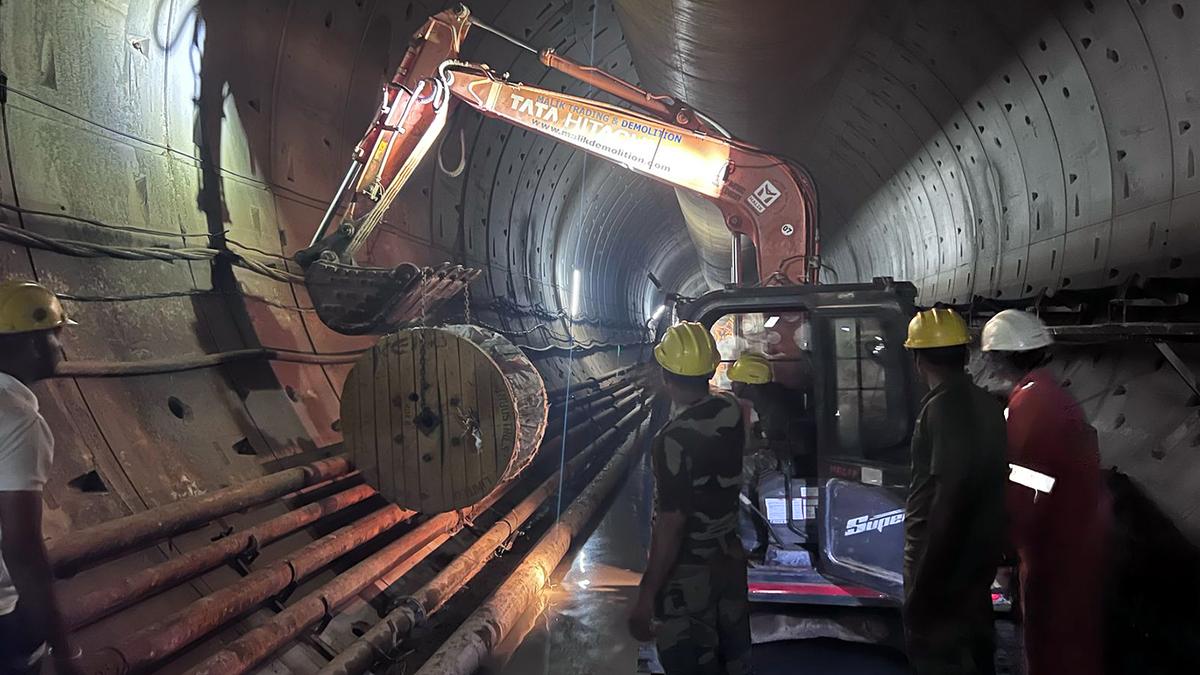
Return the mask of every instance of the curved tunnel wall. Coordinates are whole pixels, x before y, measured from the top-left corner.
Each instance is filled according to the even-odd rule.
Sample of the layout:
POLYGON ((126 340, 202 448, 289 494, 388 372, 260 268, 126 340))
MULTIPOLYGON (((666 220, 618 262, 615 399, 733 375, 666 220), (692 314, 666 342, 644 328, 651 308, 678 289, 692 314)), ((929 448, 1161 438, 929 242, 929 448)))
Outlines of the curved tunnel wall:
POLYGON ((889 274, 918 284, 923 302, 968 303, 973 296, 1009 298, 1120 284, 1133 275, 1195 277, 1200 246, 1200 178, 1196 174, 1197 132, 1192 128, 1200 114, 1195 66, 1200 62, 1200 8, 1193 3, 1146 0, 1079 0, 1044 2, 789 3, 767 0, 733 4, 701 0, 616 0, 633 54, 647 83, 703 108, 741 137, 797 159, 808 167, 818 184, 824 258, 842 282, 889 274))
MULTIPOLYGON (((616 0, 631 52, 647 86, 679 96, 708 113, 737 135, 804 163, 818 185, 825 280, 852 282, 886 274, 916 283, 921 303, 967 304, 978 298, 1009 300, 1118 285, 1152 277, 1196 278, 1200 251, 1200 180, 1196 172, 1200 110, 1200 3, 1163 0, 1079 0, 1003 3, 949 0, 886 3, 759 0, 731 3, 708 0, 616 0)), ((1200 541, 1200 522, 1194 502, 1200 476, 1195 460, 1197 416, 1191 391, 1151 344, 1061 349, 1053 364, 1100 432, 1104 461, 1134 475, 1196 541, 1200 541)), ((1193 349, 1175 346, 1193 372, 1199 366, 1193 349)), ((705 258, 722 259, 724 250, 707 251, 705 258)))
MULTIPOLYGON (((512 34, 692 101, 742 138, 802 159, 819 183, 825 255, 842 282, 886 273, 919 283, 923 301, 1032 295, 1043 289, 1107 286, 1137 274, 1196 276, 1198 241, 1195 154, 1199 9, 1189 2, 1094 0, 993 10, 983 2, 865 3, 651 0, 587 3, 480 0, 471 9, 512 34)), ((0 224, 54 237, 123 246, 218 244, 283 262, 307 241, 412 31, 443 3, 312 0, 153 0, 75 4, 21 0, 0 4, 0 67, 9 77, 0 174, 0 224)), ((563 146, 460 109, 437 151, 450 169, 462 151, 466 166, 454 177, 426 161, 373 239, 367 256, 377 264, 455 260, 485 269, 472 291, 475 319, 515 332, 536 348, 562 342, 534 327, 560 311, 572 268, 585 271, 580 340, 617 344, 643 340, 637 329, 661 299, 644 274, 653 270, 667 289, 693 295, 708 283, 699 261, 727 259, 727 252, 693 251, 673 192, 563 146)), ((53 381, 38 388, 59 445, 54 477, 47 491, 48 530, 54 535, 244 480, 338 442, 337 398, 347 367, 265 362, 163 375, 53 381), (93 471, 104 489, 85 491, 68 483, 93 471)), ((37 277, 64 294, 82 325, 66 337, 70 360, 138 361, 263 345, 312 352, 346 351, 366 342, 332 334, 317 321, 303 290, 226 263, 87 259, 0 243, 0 276, 37 277)), ((1088 370, 1086 401, 1116 455, 1159 489, 1186 523, 1192 523, 1194 412, 1162 360, 1135 354, 1066 359, 1061 367, 1088 370)), ((475 34, 467 54, 525 82, 589 94, 496 38, 475 34)), ((632 354, 605 348, 575 354, 576 376, 609 370, 632 354)), ((561 386, 568 365, 562 351, 533 353, 550 389, 561 386)), ((177 603, 203 591, 184 587, 155 602, 177 603)), ((453 300, 444 313, 456 320, 462 307, 453 300)))
MULTIPOLYGON (((127 247, 223 246, 283 268, 291 254, 305 246, 413 31, 442 6, 411 2, 168 0, 73 4, 25 0, 0 5, 0 67, 9 79, 0 167, 0 225, 56 238, 127 247)), ((615 346, 642 342, 644 319, 661 300, 644 275, 652 269, 671 287, 681 287, 697 267, 671 192, 572 151, 463 109, 455 114, 440 151, 445 168, 454 169, 461 151, 466 165, 455 177, 426 161, 372 239, 366 257, 374 264, 460 262, 485 270, 472 289, 473 320, 514 332, 516 342, 550 350, 529 352, 552 390, 565 384, 567 325, 556 317, 566 297, 559 288, 577 266, 584 272, 583 315, 574 332, 583 348, 569 362, 577 378, 606 372, 642 354, 615 346)), ((168 374, 43 382, 37 389, 57 440, 57 461, 45 496, 49 537, 236 483, 312 457, 319 449, 339 442, 338 395, 349 366, 257 362, 168 374)), ((337 352, 365 346, 370 339, 340 337, 320 325, 302 286, 283 283, 222 261, 172 262, 77 257, 0 242, 0 277, 34 277, 71 298, 66 305, 81 324, 65 336, 67 360, 140 361, 263 346, 307 352, 337 352)), ((635 78, 611 4, 591 9, 566 3, 479 2, 471 8, 494 25, 585 62, 594 57, 625 78, 635 78)), ((586 95, 585 87, 548 73, 536 60, 495 38, 475 34, 467 54, 524 81, 586 95)), ((202 580, 132 610, 132 622, 203 594, 202 580)), ((442 308, 446 320, 461 320, 464 306, 456 299, 442 308)), ((101 643, 121 629, 105 623, 91 628, 101 643)), ((207 540, 181 537, 171 545, 185 551, 207 540)), ((161 560, 153 549, 144 554, 146 562, 161 560)))
POLYGON ((829 223, 828 253, 835 268, 857 278, 884 273, 917 281, 924 301, 968 302, 973 295, 1008 298, 1124 283, 1131 275, 1195 277, 1200 233, 1200 183, 1194 163, 1200 144, 1190 126, 1200 113, 1195 91, 1200 51, 1200 8, 1191 3, 1149 2, 1065 2, 1048 12, 996 10, 982 3, 922 3, 881 18, 882 26, 861 39, 815 143, 814 161, 829 188, 823 193, 846 220, 829 223))

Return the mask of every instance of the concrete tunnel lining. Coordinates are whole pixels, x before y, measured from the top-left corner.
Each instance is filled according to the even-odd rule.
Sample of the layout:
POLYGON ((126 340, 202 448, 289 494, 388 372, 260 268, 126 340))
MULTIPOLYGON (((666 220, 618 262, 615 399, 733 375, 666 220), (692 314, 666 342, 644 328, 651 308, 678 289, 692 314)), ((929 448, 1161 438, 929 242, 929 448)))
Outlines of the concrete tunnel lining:
MULTIPOLYGON (((471 10, 508 32, 696 105, 741 137, 802 161, 818 183, 823 256, 841 283, 887 274, 917 283, 922 303, 1018 298, 1116 286, 1138 277, 1200 277, 1200 179, 1196 175, 1200 6, 1133 0, 1008 3, 1003 11, 981 2, 848 3, 686 0, 606 0, 595 3, 476 0, 471 10)), ((279 262, 305 245, 412 31, 446 2, 148 0, 72 5, 25 0, 0 4, 0 67, 9 79, 0 170, 0 201, 60 216, 35 216, 0 207, 0 224, 58 237, 132 246, 195 244, 217 234, 234 250, 262 250, 279 262)), ((543 138, 460 109, 437 150, 451 166, 462 138, 465 168, 454 177, 427 160, 398 200, 365 255, 375 263, 458 261, 485 269, 471 291, 476 319, 510 331, 526 331, 563 307, 561 285, 579 267, 586 282, 580 340, 630 344, 662 298, 645 276, 652 270, 668 290, 693 295, 720 282, 719 267, 729 256, 724 235, 696 252, 674 191, 543 138)), ((38 387, 59 448, 54 477, 47 489, 47 532, 55 536, 293 465, 339 439, 337 401, 348 366, 273 362, 164 375, 52 381, 38 387), (94 470, 105 490, 83 493, 68 483, 94 470)), ((369 341, 337 335, 320 324, 303 289, 222 265, 86 259, 0 243, 0 276, 35 277, 60 292, 92 300, 67 301, 82 325, 66 337, 69 359, 131 361, 263 346, 324 353, 360 348, 369 341)), ((1143 481, 1193 539, 1200 539, 1189 392, 1157 357, 1124 347, 1097 356, 1073 352, 1058 363, 1102 433, 1106 458, 1143 481)), ((526 83, 595 95, 497 39, 475 34, 465 53, 526 83)), ((637 354, 601 348, 567 359, 557 350, 533 356, 549 387, 630 364, 637 354)), ((166 605, 191 600, 199 591, 183 586, 159 598, 166 605)), ((536 348, 558 343, 537 330, 523 339, 536 348)), ((128 565, 162 559, 153 549, 128 565)), ((1200 355, 1180 350, 1194 368, 1200 355)))

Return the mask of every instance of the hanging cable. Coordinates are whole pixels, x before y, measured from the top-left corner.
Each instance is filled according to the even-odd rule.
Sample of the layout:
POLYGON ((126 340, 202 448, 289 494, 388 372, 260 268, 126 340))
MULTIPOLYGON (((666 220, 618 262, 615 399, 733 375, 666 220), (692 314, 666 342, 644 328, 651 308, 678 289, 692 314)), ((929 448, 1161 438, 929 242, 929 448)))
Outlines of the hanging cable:
POLYGON ((113 302, 117 303, 174 298, 220 296, 236 299, 243 298, 284 310, 304 312, 316 312, 315 307, 291 305, 244 291, 237 292, 225 291, 214 289, 189 289, 183 290, 121 295, 80 295, 69 293, 55 293, 61 299, 82 303, 97 302, 113 302))
POLYGON ((0 224, 0 240, 31 248, 53 252, 74 257, 93 258, 105 257, 133 261, 148 261, 153 260, 165 262, 214 260, 219 257, 228 258, 237 266, 284 283, 303 283, 303 276, 275 268, 233 251, 194 246, 182 247, 160 246, 145 246, 137 247, 114 245, 51 237, 22 229, 0 224))
POLYGON ((54 377, 120 377, 174 373, 212 367, 245 361, 264 360, 317 365, 329 365, 354 363, 363 352, 362 350, 342 352, 322 353, 304 352, 284 349, 254 348, 207 354, 128 362, 118 361, 62 361, 56 369, 54 377))

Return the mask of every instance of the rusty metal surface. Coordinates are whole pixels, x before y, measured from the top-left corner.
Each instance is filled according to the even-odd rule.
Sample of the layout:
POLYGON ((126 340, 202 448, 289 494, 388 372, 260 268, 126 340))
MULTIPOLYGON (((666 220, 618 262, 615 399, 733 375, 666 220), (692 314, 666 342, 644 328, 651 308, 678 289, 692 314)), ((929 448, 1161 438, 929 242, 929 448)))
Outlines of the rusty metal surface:
POLYGON ((351 469, 347 457, 339 456, 301 467, 283 471, 216 492, 173 502, 156 509, 115 519, 60 539, 50 539, 47 543, 50 558, 57 574, 67 575, 105 558, 138 548, 145 544, 203 524, 221 516, 274 499, 308 485, 325 481, 343 474, 351 469))
POLYGON ((630 427, 643 421, 648 411, 643 408, 629 413, 583 448, 559 471, 554 473, 531 491, 491 528, 458 557, 373 626, 357 640, 344 649, 320 671, 321 675, 357 675, 370 669, 380 655, 390 653, 405 640, 416 627, 423 623, 451 597, 471 581, 503 545, 558 487, 560 476, 572 474, 599 452, 608 450, 608 443, 628 432, 630 427))
POLYGON ((77 628, 170 587, 181 583, 239 555, 256 556, 260 547, 268 545, 322 518, 358 503, 376 494, 368 485, 358 485, 255 526, 222 538, 208 546, 196 549, 161 564, 124 577, 113 584, 88 584, 88 588, 64 608, 64 621, 73 628, 77 628))
MULTIPOLYGON (((839 282, 889 273, 919 283, 924 301, 1019 295, 1107 285, 1146 275, 1196 276, 1200 260, 1200 180, 1195 171, 1200 105, 1194 92, 1200 15, 1189 3, 1159 2, 981 2, 815 3, 622 0, 591 3, 476 0, 474 12, 505 31, 583 64, 595 63, 646 89, 679 95, 741 136, 798 158, 811 169, 822 197, 823 253, 839 282)), ((17 0, 0 4, 0 67, 10 79, 0 144, 0 201, 61 215, 27 217, 0 206, 0 222, 40 233, 115 245, 221 245, 243 253, 259 248, 280 265, 306 244, 412 31, 447 2, 127 0, 82 4, 17 0)), ((556 319, 573 268, 584 271, 583 314, 621 324, 640 324, 663 299, 644 276, 653 270, 668 291, 696 293, 729 256, 696 256, 675 193, 547 140, 471 114, 457 114, 431 157, 416 172, 363 252, 364 261, 379 267, 452 261, 484 272, 471 289, 479 321, 527 334, 517 341, 539 347, 561 343, 568 325, 556 319)), ((302 461, 341 439, 337 402, 348 365, 272 362, 228 364, 182 373, 45 382, 35 388, 57 440, 56 467, 46 491, 46 529, 53 539, 161 504, 239 484, 302 461)), ((218 264, 84 260, 0 244, 0 276, 36 277, 59 291, 92 299, 67 302, 83 324, 66 336, 67 358, 80 361, 145 361, 260 348, 340 353, 369 346, 370 340, 340 336, 322 324, 305 289, 218 264)), ((1195 537, 1194 478, 1184 460, 1193 434, 1174 374, 1157 371, 1153 358, 1119 348, 1075 363, 1095 385, 1086 405, 1103 430, 1106 457, 1143 480, 1195 537), (1120 379, 1135 396, 1101 385, 1120 379)), ((234 580, 235 573, 221 568, 93 626, 97 641, 120 636, 234 580)), ((504 42, 475 34, 463 52, 525 82, 577 95, 594 94, 504 42)), ((613 369, 647 353, 607 350, 539 353, 534 361, 552 391, 613 369)), ((161 562, 165 556, 154 548, 103 566, 116 577, 161 562)), ((178 536, 162 546, 184 553, 210 545, 211 531, 178 536)), ((579 323, 575 338, 623 342, 630 336, 590 323, 579 323)), ((276 543, 276 559, 312 540, 304 530, 276 543)), ((283 513, 274 511, 227 517, 240 528, 283 513)), ((458 299, 442 304, 450 316, 462 312, 458 299)))
POLYGON ((237 583, 224 587, 177 611, 165 619, 137 630, 118 642, 99 651, 96 661, 123 673, 144 672, 228 622, 239 617, 260 603, 285 590, 290 584, 302 581, 331 562, 414 515, 393 505, 387 505, 364 518, 306 546, 276 563, 256 570, 237 583))
POLYGON ((578 532, 625 476, 630 462, 645 450, 646 445, 640 433, 635 433, 625 440, 613 456, 542 537, 521 563, 484 604, 464 622, 422 666, 416 673, 424 675, 443 674, 469 675, 480 668, 488 655, 513 629, 514 623, 550 580, 549 576, 564 556, 578 532))
POLYGON ((251 631, 189 671, 189 675, 208 673, 239 675, 257 665, 313 624, 325 617, 330 617, 347 602, 384 577, 396 578, 417 564, 477 516, 493 506, 514 484, 509 482, 499 487, 476 504, 460 512, 440 514, 430 518, 315 591, 292 603, 269 622, 251 631))

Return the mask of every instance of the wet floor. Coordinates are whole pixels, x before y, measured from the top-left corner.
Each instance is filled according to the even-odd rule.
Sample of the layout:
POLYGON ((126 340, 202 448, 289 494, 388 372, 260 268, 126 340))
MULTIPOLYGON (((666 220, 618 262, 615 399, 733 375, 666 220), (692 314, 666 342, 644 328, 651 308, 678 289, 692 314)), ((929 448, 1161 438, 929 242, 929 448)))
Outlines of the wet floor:
MULTIPOLYGON (((532 612, 499 651, 501 659, 487 670, 494 675, 594 675, 599 673, 621 675, 639 673, 639 646, 626 632, 626 616, 634 603, 649 544, 652 481, 647 463, 642 463, 633 471, 590 536, 557 573, 558 582, 545 597, 545 611, 532 612)), ((773 642, 754 646, 755 671, 759 675, 791 673, 835 673, 878 675, 908 672, 904 654, 891 647, 822 638, 773 642)), ((999 656, 1000 673, 1017 673, 1006 656, 999 656)), ((771 606, 756 606, 756 613, 771 612, 771 606)))
POLYGON ((560 579, 546 598, 547 610, 533 622, 532 629, 500 672, 504 675, 590 675, 594 673, 637 673, 639 646, 626 632, 626 617, 635 600, 649 544, 652 485, 648 468, 644 462, 634 469, 593 532, 578 550, 568 568, 559 571, 560 579))

